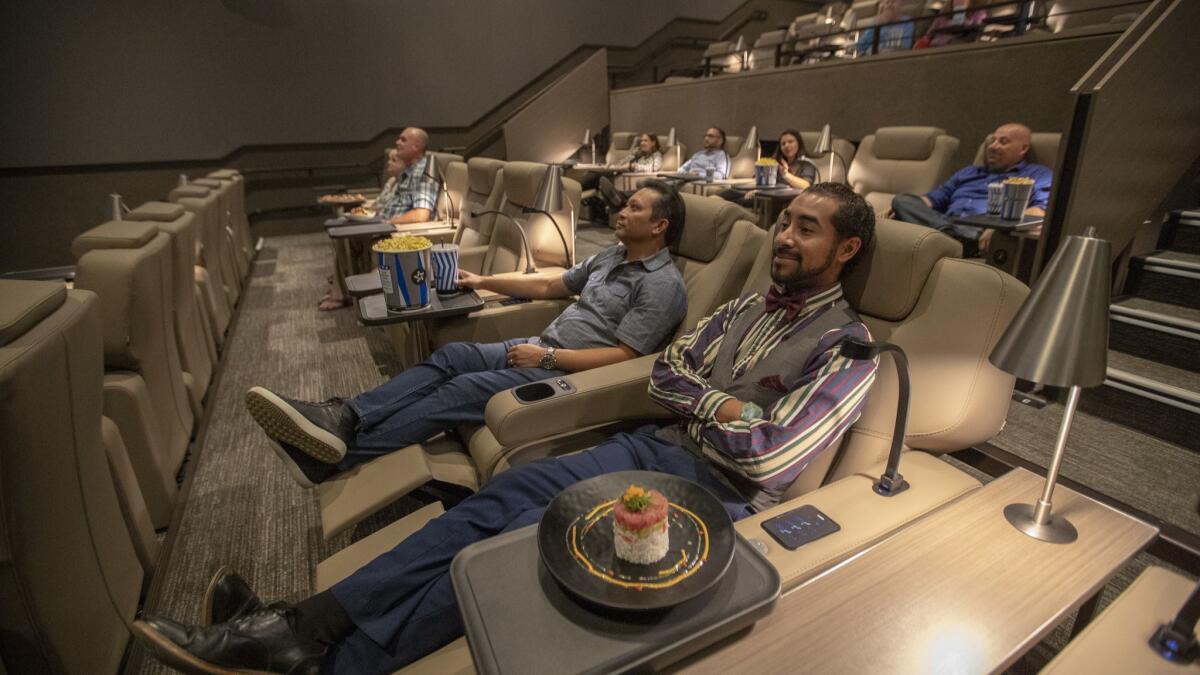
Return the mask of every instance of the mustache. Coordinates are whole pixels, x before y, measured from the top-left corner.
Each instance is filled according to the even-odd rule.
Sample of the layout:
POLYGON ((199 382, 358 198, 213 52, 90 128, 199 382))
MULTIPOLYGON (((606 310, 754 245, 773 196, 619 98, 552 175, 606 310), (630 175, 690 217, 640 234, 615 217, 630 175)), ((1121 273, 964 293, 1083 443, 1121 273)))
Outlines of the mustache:
POLYGON ((785 246, 775 246, 773 251, 776 256, 792 258, 800 261, 802 257, 798 251, 785 246))

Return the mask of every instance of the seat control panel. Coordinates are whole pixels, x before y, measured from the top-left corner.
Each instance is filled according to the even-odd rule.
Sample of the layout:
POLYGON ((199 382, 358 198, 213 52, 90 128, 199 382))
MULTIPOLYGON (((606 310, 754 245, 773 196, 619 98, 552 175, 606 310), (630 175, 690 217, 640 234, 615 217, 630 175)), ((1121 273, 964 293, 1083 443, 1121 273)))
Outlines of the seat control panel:
POLYGON ((789 550, 795 550, 805 544, 841 530, 839 525, 812 505, 804 505, 763 522, 762 527, 780 544, 789 550))

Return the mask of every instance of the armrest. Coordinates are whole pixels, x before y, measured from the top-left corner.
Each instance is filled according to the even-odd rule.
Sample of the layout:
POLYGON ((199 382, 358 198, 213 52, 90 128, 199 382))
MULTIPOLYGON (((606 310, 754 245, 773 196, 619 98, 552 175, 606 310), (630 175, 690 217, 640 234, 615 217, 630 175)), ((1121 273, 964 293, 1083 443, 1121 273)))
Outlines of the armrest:
MULTIPOLYGON (((573 299, 536 300, 512 305, 500 305, 509 297, 488 291, 476 291, 488 304, 482 309, 468 315, 430 322, 430 341, 434 348, 456 341, 479 342, 487 343, 537 335, 571 303, 573 299)), ((537 276, 555 277, 562 274, 563 268, 548 267, 538 271, 537 276)), ((499 278, 527 276, 519 272, 490 275, 499 278)))
POLYGON ((872 491, 872 484, 883 471, 887 462, 881 463, 865 473, 854 474, 737 522, 734 527, 743 537, 763 545, 768 560, 780 571, 784 592, 828 570, 838 563, 867 548, 908 524, 981 486, 976 479, 932 455, 919 451, 908 451, 902 457, 899 467, 910 484, 909 489, 892 497, 883 497, 872 491), (840 530, 790 551, 779 545, 761 526, 763 521, 805 504, 811 504, 841 526, 840 530))
POLYGON ((490 398, 485 411, 485 419, 488 427, 501 445, 508 448, 573 430, 625 419, 666 417, 670 414, 650 399, 647 393, 651 369, 657 354, 652 354, 615 364, 563 376, 575 389, 571 394, 557 389, 558 395, 531 403, 520 402, 510 389, 490 398))

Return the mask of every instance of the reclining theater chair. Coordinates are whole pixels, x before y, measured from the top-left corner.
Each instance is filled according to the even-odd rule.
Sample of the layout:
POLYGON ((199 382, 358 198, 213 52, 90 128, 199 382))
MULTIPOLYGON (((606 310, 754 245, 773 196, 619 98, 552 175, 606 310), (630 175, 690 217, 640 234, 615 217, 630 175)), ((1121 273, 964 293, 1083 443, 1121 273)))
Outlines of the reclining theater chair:
POLYGON ((952 169, 950 162, 959 145, 958 139, 947 135, 943 129, 932 127, 884 127, 863 138, 848 171, 848 181, 854 191, 864 196, 880 217, 890 211, 892 198, 898 193, 911 193, 922 194, 929 191, 948 176, 952 169))
POLYGON ((105 370, 103 389, 105 415, 118 424, 155 528, 167 527, 178 491, 175 476, 185 456, 194 423, 174 335, 172 300, 170 292, 170 235, 160 232, 152 222, 109 221, 77 236, 71 247, 77 261, 76 288, 96 292, 102 320, 105 370))
POLYGON ((234 304, 240 298, 241 282, 248 274, 251 251, 243 246, 240 238, 234 228, 233 207, 233 185, 231 181, 211 178, 199 178, 191 181, 188 185, 202 187, 212 190, 217 198, 217 214, 219 225, 219 233, 222 237, 223 244, 222 253, 228 256, 230 266, 234 274, 231 287, 234 304))
MULTIPOLYGON (((1011 273, 1021 275, 1023 270, 1014 269, 1015 264, 1019 262, 1018 249, 1025 241, 1016 237, 1012 233, 996 232, 993 237, 986 256, 989 263, 1011 273)), ((1058 152, 1062 137, 1062 133, 1036 132, 1031 134, 1031 144, 1025 158, 1026 162, 1041 164, 1049 168, 1058 179, 1058 152)), ((981 144, 972 164, 979 166, 984 166, 985 152, 993 137, 990 133, 981 144)))
MULTIPOLYGON (((929 228, 881 219, 875 244, 844 282, 845 295, 878 340, 889 340, 904 348, 910 360, 912 395, 903 456, 898 466, 911 488, 890 498, 871 491, 886 462, 896 407, 896 381, 892 363, 881 363, 862 415, 837 446, 814 459, 779 505, 734 524, 743 536, 764 544, 769 561, 780 571, 785 591, 845 560, 904 525, 980 487, 977 480, 933 455, 972 446, 993 436, 1002 427, 1015 378, 990 365, 988 355, 1029 291, 1013 277, 981 263, 959 259, 960 244, 929 228), (800 495, 842 526, 839 531, 790 552, 762 535, 761 522, 789 510, 800 495)), ((626 381, 585 382, 593 371, 566 375, 578 392, 527 404, 518 403, 510 390, 496 395, 488 404, 488 424, 503 412, 505 424, 518 428, 535 419, 544 424, 604 407, 616 418, 652 415, 654 405, 644 393, 650 362, 640 373, 626 372, 643 393, 639 401, 626 381)), ((316 588, 322 591, 387 550, 442 511, 436 502, 347 548, 318 565, 316 588)), ((465 639, 458 639, 406 669, 404 673, 467 672, 473 667, 465 639)), ((769 244, 762 247, 744 292, 766 288, 771 254, 769 244)))
MULTIPOLYGON (((402 495, 433 479, 460 485, 473 490, 510 464, 510 451, 528 435, 537 436, 538 429, 556 422, 544 420, 523 429, 513 428, 515 442, 485 427, 465 427, 457 431, 467 448, 445 436, 422 446, 415 444, 348 471, 318 487, 325 537, 330 537, 402 495)), ((739 207, 723 200, 683 194, 687 215, 682 238, 671 248, 687 288, 688 311, 677 333, 692 329, 698 321, 737 294, 766 236, 739 207)), ((565 302, 557 300, 552 312, 531 303, 485 309, 465 319, 453 320, 454 329, 441 332, 436 324, 432 332, 438 344, 453 340, 494 341, 538 333, 558 314, 565 302)), ((635 398, 646 399, 644 381, 654 358, 653 354, 627 362, 572 375, 573 381, 606 382, 606 373, 618 373, 609 377, 626 377, 621 374, 632 367, 644 380, 635 398)), ((606 423, 614 419, 604 414, 606 407, 588 410, 606 423)), ((566 425, 571 432, 590 426, 585 420, 566 425)))
POLYGON ((459 246, 459 267, 475 272, 481 270, 495 226, 496 216, 492 214, 473 217, 469 214, 474 211, 498 210, 502 204, 504 193, 503 169, 505 161, 490 158, 474 157, 467 161, 468 185, 460 212, 460 225, 455 234, 454 243, 459 246))
POLYGON ((209 189, 199 186, 186 185, 174 188, 169 192, 169 201, 181 205, 195 216, 198 243, 198 265, 203 270, 197 270, 196 277, 213 331, 214 341, 219 349, 223 347, 225 334, 232 316, 233 306, 229 284, 238 282, 227 255, 222 254, 225 238, 221 231, 216 195, 209 189))
POLYGON ((0 280, 0 439, 0 561, 0 653, 8 673, 50 672, 83 675, 118 672, 129 637, 127 625, 134 617, 144 576, 124 523, 102 441, 101 395, 103 364, 99 303, 93 292, 66 289, 62 283, 0 280))

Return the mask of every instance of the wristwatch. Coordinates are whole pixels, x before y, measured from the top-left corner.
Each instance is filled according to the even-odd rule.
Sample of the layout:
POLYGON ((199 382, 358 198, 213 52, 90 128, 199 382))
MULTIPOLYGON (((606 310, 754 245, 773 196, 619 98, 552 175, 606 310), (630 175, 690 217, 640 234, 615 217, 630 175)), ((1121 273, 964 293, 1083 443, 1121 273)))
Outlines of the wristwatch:
POLYGON ((539 364, 541 368, 548 370, 555 370, 557 365, 555 352, 557 350, 553 347, 548 347, 546 353, 542 356, 539 364))
POLYGON ((762 408, 753 402, 744 402, 740 414, 740 420, 748 423, 755 420, 762 419, 764 412, 762 408))

